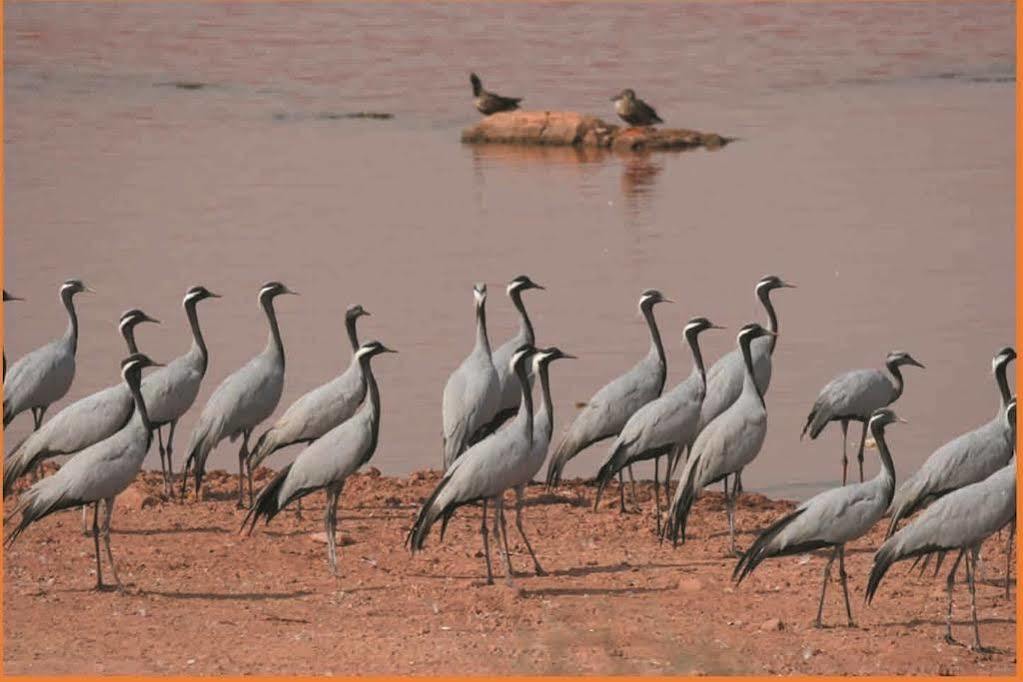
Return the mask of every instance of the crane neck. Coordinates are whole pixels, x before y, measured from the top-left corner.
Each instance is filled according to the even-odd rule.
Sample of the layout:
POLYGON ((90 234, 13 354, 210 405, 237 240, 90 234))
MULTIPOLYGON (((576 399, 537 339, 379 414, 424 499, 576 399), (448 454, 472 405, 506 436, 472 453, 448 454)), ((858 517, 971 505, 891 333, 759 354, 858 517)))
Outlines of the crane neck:
POLYGON ((513 304, 520 314, 520 335, 522 342, 531 345, 535 345, 535 339, 534 330, 522 299, 522 293, 520 289, 512 289, 509 295, 512 300, 513 304))
POLYGON ((73 356, 77 350, 79 326, 78 319, 73 299, 75 292, 62 290, 61 293, 61 299, 66 309, 69 320, 68 326, 64 336, 70 344, 73 356))
POLYGON ((371 432, 370 452, 374 451, 378 441, 381 411, 380 406, 379 390, 371 366, 370 357, 365 356, 360 359, 360 368, 367 387, 367 397, 369 401, 371 412, 370 416, 371 432))
POLYGON ((272 297, 265 297, 261 299, 261 304, 264 309, 270 328, 267 349, 271 348, 275 351, 282 366, 285 364, 285 355, 278 322, 276 315, 272 297))
MULTIPOLYGON (((777 315, 770 296, 770 288, 765 286, 757 289, 757 296, 764 308, 767 315, 768 321, 767 329, 776 334, 780 333, 777 315)), ((769 355, 773 353, 777 340, 777 336, 769 336, 769 355)))
POLYGON ((656 353, 659 365, 661 389, 663 385, 666 376, 666 359, 661 337, 654 314, 652 305, 643 305, 642 312, 647 322, 651 338, 651 354, 656 353))
POLYGON ((889 488, 886 497, 887 501, 885 507, 889 506, 894 495, 895 483, 895 467, 888 447, 886 442, 884 426, 879 424, 871 424, 870 428, 877 447, 882 466, 882 471, 878 474, 889 482, 889 488))
POLYGON ((998 414, 1002 414, 1007 407, 1011 399, 1011 394, 1007 376, 1007 370, 1009 362, 1007 361, 996 366, 995 371, 995 377, 997 386, 1001 396, 1001 407, 998 414))
POLYGON ((129 355, 140 353, 139 352, 136 342, 134 330, 134 324, 126 324, 121 329, 122 336, 126 343, 128 350, 129 355))
POLYGON ((762 393, 755 379, 753 363, 751 351, 751 340, 744 336, 740 342, 740 348, 743 359, 745 371, 744 378, 744 389, 754 391, 761 405, 766 409, 766 404, 762 393))
POLYGON ((476 303, 476 348, 485 350, 487 356, 491 355, 491 349, 488 337, 486 322, 485 299, 476 303))
POLYGON ((208 364, 208 350, 200 326, 197 313, 197 305, 198 301, 190 300, 185 303, 185 308, 186 316, 190 326, 193 338, 193 348, 197 350, 201 358, 202 372, 204 374, 208 364))
POLYGON ((514 369, 520 385, 521 400, 517 418, 523 418, 525 423, 526 432, 530 443, 533 437, 534 417, 533 410, 532 388, 529 382, 528 370, 526 368, 526 363, 520 361, 514 369))
POLYGON ((698 332, 694 331, 685 335, 693 357, 694 365, 698 372, 700 377, 701 383, 705 390, 706 386, 706 374, 704 362, 698 340, 698 332))
POLYGON ((541 391, 543 403, 543 408, 547 414, 548 427, 547 438, 549 439, 553 431, 553 404, 550 390, 549 375, 549 362, 540 362, 538 369, 540 377, 541 391))
POLYGON ((896 362, 886 361, 886 367, 893 377, 892 383, 894 391, 894 396, 890 402, 893 402, 901 396, 904 388, 904 382, 900 367, 896 362))
POLYGON ((347 335, 354 352, 358 351, 360 346, 357 333, 357 316, 346 317, 345 323, 347 335))
POLYGON ((153 426, 150 420, 141 390, 141 370, 130 373, 125 379, 133 398, 136 411, 142 425, 150 438, 153 430, 153 426))

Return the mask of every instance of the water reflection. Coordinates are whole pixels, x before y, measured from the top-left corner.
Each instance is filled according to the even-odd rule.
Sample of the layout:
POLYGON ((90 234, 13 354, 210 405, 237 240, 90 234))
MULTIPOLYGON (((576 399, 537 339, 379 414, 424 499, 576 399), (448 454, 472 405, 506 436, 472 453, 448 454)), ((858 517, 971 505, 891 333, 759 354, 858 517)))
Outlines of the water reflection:
POLYGON ((621 176, 620 187, 628 205, 633 206, 652 193, 658 176, 664 169, 663 155, 650 152, 629 152, 620 154, 623 170, 621 176))

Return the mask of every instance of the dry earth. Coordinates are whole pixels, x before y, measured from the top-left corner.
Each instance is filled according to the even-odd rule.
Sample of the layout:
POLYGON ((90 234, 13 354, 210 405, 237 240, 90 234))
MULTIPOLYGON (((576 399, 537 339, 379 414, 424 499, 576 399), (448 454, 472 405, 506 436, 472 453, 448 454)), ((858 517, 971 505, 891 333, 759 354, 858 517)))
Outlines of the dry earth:
MULTIPOLYGON (((871 607, 863 604, 863 587, 881 527, 848 549, 855 628, 846 627, 839 584, 829 586, 823 630, 812 628, 825 554, 769 560, 738 588, 730 581, 732 567, 721 495, 709 492, 697 503, 690 524, 690 542, 676 549, 659 545, 653 532, 652 487, 640 485, 641 512, 618 514, 615 493, 598 513, 591 512, 592 485, 570 481, 551 496, 535 485, 528 492, 526 524, 548 577, 533 576, 528 556, 512 530, 515 587, 484 585, 478 508, 460 509, 442 546, 433 534, 426 552, 411 557, 402 544, 418 505, 437 481, 437 473, 423 472, 401 480, 371 472, 356 476, 346 488, 340 516, 342 577, 337 584, 326 569, 321 497, 308 498, 302 522, 290 510, 246 538, 237 533, 243 514, 234 507, 236 479, 221 471, 210 474, 211 501, 180 503, 161 499, 156 475, 148 473, 121 497, 114 519, 113 549, 127 593, 96 592, 92 540, 82 536, 79 512, 58 513, 29 529, 4 555, 4 662, 6 674, 226 674, 382 674, 640 673, 761 674, 1012 674, 1015 670, 1015 583, 1011 602, 1003 594, 1005 537, 988 541, 978 594, 983 642, 1001 651, 986 655, 944 643, 944 580, 894 566, 871 607)), ((749 545, 754 532, 792 506, 749 493, 740 502, 741 545, 749 545)), ((956 591, 955 634, 960 640, 970 642, 968 591, 960 584, 956 591)))

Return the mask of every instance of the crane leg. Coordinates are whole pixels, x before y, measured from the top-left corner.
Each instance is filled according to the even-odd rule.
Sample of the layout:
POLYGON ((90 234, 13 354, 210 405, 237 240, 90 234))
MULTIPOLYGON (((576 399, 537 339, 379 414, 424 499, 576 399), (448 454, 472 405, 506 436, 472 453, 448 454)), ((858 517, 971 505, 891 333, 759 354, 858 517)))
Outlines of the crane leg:
POLYGON ((1005 587, 1005 597, 1009 600, 1010 591, 1011 566, 1014 540, 1016 532, 1016 522, 1014 517, 1009 526, 1006 556, 1005 587))
POLYGON ((735 481, 734 485, 736 496, 737 496, 743 492, 742 480, 741 478, 742 472, 742 468, 739 471, 735 473, 735 481))
POLYGON ((511 567, 506 518, 504 514, 503 493, 498 499, 500 503, 495 509, 495 526, 499 523, 500 527, 497 531, 501 540, 506 560, 507 575, 510 577, 514 574, 514 569, 511 567))
POLYGON ((336 540, 337 518, 337 512, 342 486, 330 486, 326 490, 325 529, 327 541, 328 555, 328 562, 332 576, 339 579, 339 573, 337 567, 337 547, 336 540))
MULTIPOLYGON (((727 475, 723 480, 726 512, 729 529, 730 543, 730 550, 732 554, 739 555, 735 541, 734 510, 734 503, 733 496, 729 494, 727 475)), ((734 492, 734 483, 733 490, 734 492)))
POLYGON ((847 450, 847 440, 848 420, 844 419, 840 421, 843 436, 842 451, 842 485, 845 486, 847 482, 847 469, 848 465, 847 450))
POLYGON ((488 501, 484 498, 482 509, 481 533, 482 537, 487 575, 486 584, 493 585, 493 577, 489 545, 487 521, 487 505, 488 501))
POLYGON ((96 568, 97 582, 95 588, 98 591, 102 591, 104 587, 102 576, 101 559, 100 550, 98 510, 98 501, 93 510, 92 536, 93 534, 96 563, 96 568))
POLYGON ((91 531, 88 520, 88 514, 90 505, 86 504, 81 507, 82 513, 82 524, 83 528, 82 532, 84 536, 88 537, 91 533, 91 531))
POLYGON ((504 499, 503 494, 496 497, 495 506, 496 532, 500 533, 502 537, 502 541, 501 548, 506 571, 506 582, 509 586, 513 585, 513 570, 511 565, 508 547, 506 521, 504 515, 504 499))
MULTIPOLYGON (((102 531, 105 549, 106 553, 118 592, 124 593, 124 587, 118 576, 114 559, 112 554, 110 540, 111 522, 114 506, 114 498, 110 497, 104 500, 105 514, 102 531)), ((98 512, 99 500, 95 503, 98 512)))
POLYGON ((620 500, 620 513, 626 513, 624 491, 624 475, 621 469, 618 473, 619 484, 620 500))
POLYGON ((155 429, 158 440, 158 451, 160 459, 161 468, 161 472, 163 480, 165 494, 168 494, 168 485, 167 470, 165 456, 165 449, 163 441, 163 428, 161 427, 155 429))
POLYGON ((822 588, 817 615, 814 626, 818 628, 822 628, 822 615, 825 596, 827 584, 830 580, 830 574, 832 565, 838 553, 838 547, 836 546, 835 550, 829 558, 824 570, 822 588))
POLYGON ((537 576, 543 576, 547 574, 541 566, 529 541, 524 531, 522 516, 522 512, 524 497, 523 486, 520 486, 515 489, 516 497, 516 526, 520 535, 526 546, 534 562, 534 571, 537 576))
POLYGON ((661 533, 661 516, 660 493, 660 484, 659 471, 660 455, 654 459, 655 465, 654 479, 655 499, 655 508, 656 528, 658 535, 661 533))
POLYGON ((630 480, 632 499, 634 505, 638 505, 638 499, 635 479, 632 465, 630 464, 628 468, 630 480))
POLYGON ((245 483, 247 479, 249 483, 249 488, 250 506, 252 501, 251 471, 248 472, 248 476, 246 476, 246 465, 248 457, 248 441, 251 431, 244 431, 242 435, 242 441, 238 455, 239 467, 239 492, 236 507, 240 509, 245 507, 244 497, 245 483))
POLYGON ((864 471, 863 467, 864 461, 864 448, 868 425, 868 421, 864 420, 862 423, 862 428, 857 457, 859 469, 860 479, 861 484, 864 480, 864 471))
POLYGON ((844 545, 840 545, 838 550, 839 562, 839 575, 844 597, 845 606, 847 613, 847 623, 849 627, 855 627, 855 623, 852 615, 847 586, 847 575, 844 564, 844 545))
POLYGON ((167 493, 170 498, 174 498, 173 486, 174 488, 173 480, 172 451, 172 445, 177 423, 177 419, 170 421, 166 447, 167 477, 167 493))
POLYGON ((954 592, 955 577, 958 567, 966 551, 961 549, 951 569, 946 580, 946 589, 948 597, 948 602, 946 616, 946 629, 945 642, 951 644, 958 644, 952 634, 953 590, 954 592))
POLYGON ((993 651, 989 648, 982 646, 980 639, 976 602, 976 569, 979 552, 979 544, 968 551, 967 556, 966 569, 971 598, 971 614, 975 640, 973 648, 974 651, 984 653, 993 651))

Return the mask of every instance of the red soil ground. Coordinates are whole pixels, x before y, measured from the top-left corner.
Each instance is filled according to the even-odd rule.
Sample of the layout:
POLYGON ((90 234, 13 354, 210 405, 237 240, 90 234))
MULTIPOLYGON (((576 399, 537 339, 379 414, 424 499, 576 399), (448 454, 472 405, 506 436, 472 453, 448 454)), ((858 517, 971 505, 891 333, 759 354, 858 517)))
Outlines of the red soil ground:
MULTIPOLYGON (((570 481, 552 495, 535 486, 529 489, 525 523, 548 577, 532 576, 529 557, 511 530, 516 587, 484 585, 478 508, 462 508, 452 522, 443 546, 433 533, 426 551, 411 557, 402 544, 418 507, 438 480, 436 473, 418 473, 407 479, 381 477, 374 471, 354 477, 345 489, 340 516, 342 578, 336 583, 327 570, 322 530, 322 497, 308 498, 302 522, 290 510, 246 538, 237 533, 243 514, 233 505, 237 479, 218 471, 209 476, 212 499, 199 503, 162 500, 157 476, 148 473, 121 498, 114 519, 113 549, 127 593, 96 593, 92 540, 82 536, 80 515, 75 511, 55 515, 30 528, 4 556, 4 665, 6 674, 385 674, 647 674, 1011 674, 1015 672, 1015 583, 1011 602, 1003 594, 1005 536, 987 543, 978 600, 983 642, 1001 651, 986 655, 944 642, 944 581, 897 564, 889 574, 872 606, 863 605, 863 591, 873 552, 881 540, 882 527, 847 549, 855 627, 847 628, 838 582, 829 585, 824 630, 812 628, 825 558, 823 552, 768 561, 738 588, 732 583, 726 521, 720 494, 708 493, 695 506, 688 543, 676 549, 658 544, 653 531, 652 486, 640 485, 640 512, 619 515, 614 490, 598 513, 591 512, 593 486, 570 481)), ((747 493, 737 515, 742 544, 793 505, 747 493)), ((957 585, 954 627, 958 640, 972 642, 967 586, 957 585)), ((504 573, 495 552, 495 572, 504 573)))

